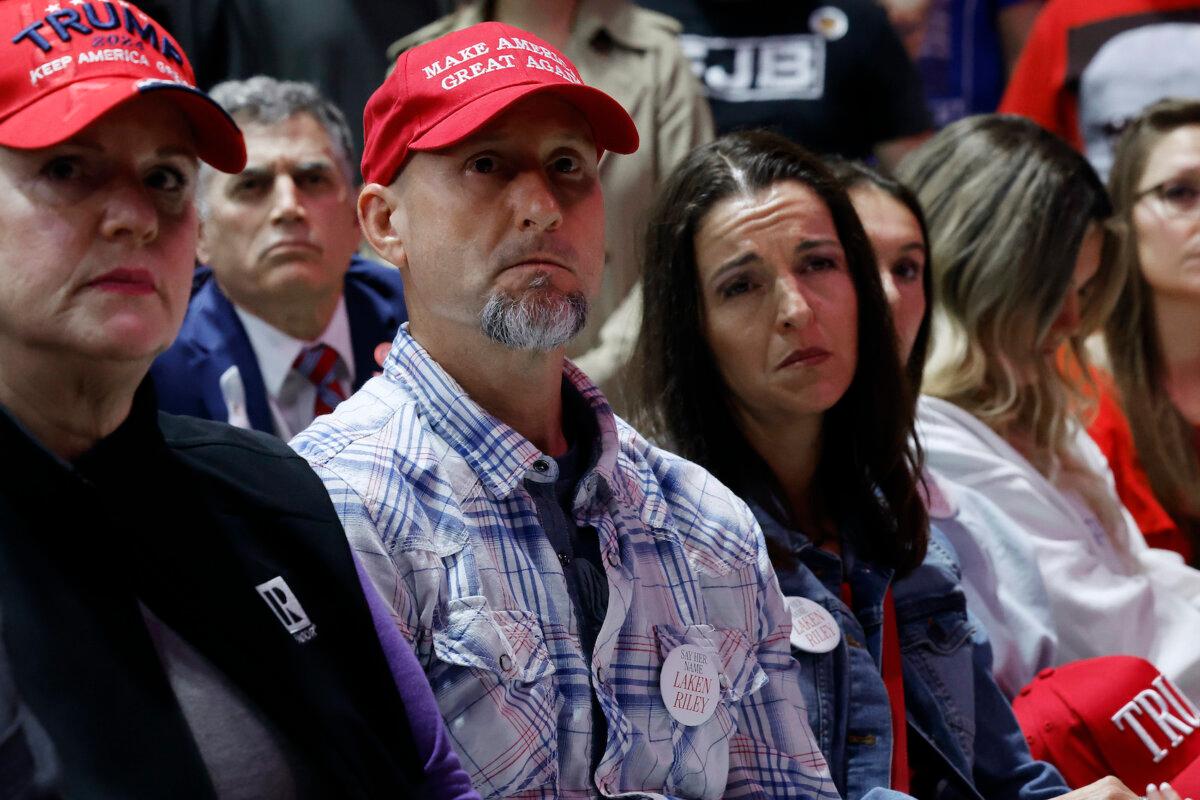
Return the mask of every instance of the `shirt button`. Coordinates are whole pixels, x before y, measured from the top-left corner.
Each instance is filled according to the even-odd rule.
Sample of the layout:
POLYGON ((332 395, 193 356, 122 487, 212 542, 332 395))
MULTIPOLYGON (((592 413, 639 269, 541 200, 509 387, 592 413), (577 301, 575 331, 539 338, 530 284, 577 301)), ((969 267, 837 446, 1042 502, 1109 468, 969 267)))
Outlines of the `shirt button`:
POLYGON ((596 476, 592 475, 587 478, 584 485, 585 489, 589 494, 595 491, 598 483, 596 476))
POLYGON ((541 473, 546 473, 549 469, 549 463, 543 459, 538 459, 534 461, 532 466, 535 471, 541 473))
POLYGON ((499 658, 499 665, 502 671, 506 672, 510 670, 511 666, 511 657, 507 654, 501 654, 499 658))
POLYGON ((596 682, 601 683, 605 682, 605 677, 606 673, 603 667, 597 667, 595 674, 596 682))
POLYGON ((571 561, 571 557, 565 553, 558 553, 558 559, 560 563, 564 568, 570 565, 571 561))

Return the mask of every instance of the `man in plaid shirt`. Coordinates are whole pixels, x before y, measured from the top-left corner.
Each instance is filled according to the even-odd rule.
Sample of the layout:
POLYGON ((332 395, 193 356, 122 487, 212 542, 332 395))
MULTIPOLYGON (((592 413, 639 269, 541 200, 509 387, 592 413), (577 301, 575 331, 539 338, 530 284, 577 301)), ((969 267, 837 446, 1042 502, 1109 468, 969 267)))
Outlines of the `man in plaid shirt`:
POLYGON ((638 135, 628 114, 610 97, 581 83, 572 64, 550 45, 509 25, 483 23, 409 50, 367 105, 360 220, 373 247, 402 270, 411 321, 396 337, 381 374, 292 442, 326 483, 356 552, 424 666, 463 766, 486 798, 680 797, 837 798, 836 789, 810 731, 789 643, 791 624, 758 527, 745 505, 700 467, 653 447, 613 413, 599 390, 563 357, 565 343, 580 329, 603 268, 604 234, 599 155, 635 151, 638 135))

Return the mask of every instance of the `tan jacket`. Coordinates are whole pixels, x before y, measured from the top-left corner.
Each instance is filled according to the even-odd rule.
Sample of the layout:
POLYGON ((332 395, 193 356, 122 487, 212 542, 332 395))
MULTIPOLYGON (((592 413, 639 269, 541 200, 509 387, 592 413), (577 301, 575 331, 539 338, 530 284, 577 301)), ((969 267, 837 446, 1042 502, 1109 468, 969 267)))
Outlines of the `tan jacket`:
MULTIPOLYGON (((570 354, 595 382, 605 387, 626 358, 637 331, 626 329, 641 317, 627 309, 605 334, 602 348, 600 329, 640 280, 644 226, 659 185, 687 152, 713 138, 713 120, 700 86, 677 40, 682 26, 670 17, 638 7, 625 0, 580 0, 572 35, 563 53, 575 63, 583 80, 613 96, 632 115, 642 140, 638 152, 629 155, 605 154, 600 164, 606 219, 606 269, 600 293, 592 304, 588 325, 572 344, 570 354)), ((408 49, 449 32, 484 21, 489 3, 478 0, 396 42, 388 50, 389 62, 408 49)))

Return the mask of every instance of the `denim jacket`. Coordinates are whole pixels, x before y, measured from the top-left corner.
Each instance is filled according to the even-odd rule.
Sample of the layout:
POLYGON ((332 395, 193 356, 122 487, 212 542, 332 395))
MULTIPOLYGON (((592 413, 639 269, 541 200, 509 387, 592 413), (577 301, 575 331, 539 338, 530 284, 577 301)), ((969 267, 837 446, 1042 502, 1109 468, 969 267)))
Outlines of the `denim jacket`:
MULTIPOLYGON (((912 792, 925 799, 1048 800, 1070 791, 1055 767, 1033 760, 1010 707, 992 678, 990 645, 982 628, 971 621, 960 585, 961 576, 953 548, 935 526, 924 563, 893 585, 902 660, 910 763, 917 765, 912 792)), ((837 647, 827 653, 811 653, 792 648, 801 670, 810 724, 842 795, 849 800, 904 797, 890 789, 892 742, 890 705, 881 673, 884 598, 893 572, 857 558, 843 540, 842 558, 816 547, 802 533, 787 530, 761 508, 753 508, 766 536, 795 554, 795 566, 776 565, 783 594, 808 598, 824 607, 838 623, 842 635, 837 647), (843 582, 849 583, 854 610, 842 603, 840 588, 843 582)))

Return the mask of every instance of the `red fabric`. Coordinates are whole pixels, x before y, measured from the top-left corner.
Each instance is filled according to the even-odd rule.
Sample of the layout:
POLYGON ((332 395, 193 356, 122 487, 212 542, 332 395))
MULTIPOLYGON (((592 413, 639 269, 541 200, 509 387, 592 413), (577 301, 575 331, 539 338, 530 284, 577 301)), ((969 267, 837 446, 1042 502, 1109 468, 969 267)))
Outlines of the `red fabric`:
MULTIPOLYGON (((882 676, 888 693, 891 712, 893 738, 892 761, 892 789, 907 794, 910 786, 910 773, 907 750, 907 732, 901 656, 895 609, 892 590, 889 586, 884 602, 882 676)), ((844 581, 841 586, 841 598, 848 608, 853 608, 851 587, 844 581)))
POLYGON ((619 103, 600 90, 583 84, 573 63, 546 42, 529 33, 503 23, 488 21, 434 39, 400 54, 393 71, 369 99, 364 110, 364 145, 361 166, 365 181, 390 184, 412 150, 437 150, 464 140, 514 104, 533 93, 550 92, 572 105, 588 119, 597 149, 626 154, 636 151, 640 140, 634 121, 619 103))
POLYGON ((1095 22, 1151 12, 1196 8, 1196 0, 1049 0, 1038 17, 1011 77, 998 110, 1002 113, 1012 113, 1024 115, 1065 139, 1078 149, 1082 150, 1082 139, 1078 128, 1077 89, 1072 76, 1068 76, 1068 41, 1072 30, 1095 22))
POLYGON ((149 91, 172 103, 186 118, 194 133, 199 157, 224 172, 240 173, 247 157, 242 134, 226 112, 198 89, 189 60, 165 29, 130 2, 83 4, 78 1, 69 3, 0 2, 0 27, 10 41, 0 62, 0 145, 21 149, 46 147, 57 144, 83 130, 116 106, 149 91), (104 28, 91 23, 90 12, 104 28))
POLYGON ((1188 563, 1193 563, 1195 553, 1191 542, 1182 532, 1154 495, 1147 476, 1138 458, 1130 425, 1118 403, 1110 377, 1098 371, 1092 373, 1099 390, 1097 416, 1087 430, 1106 457, 1113 473, 1119 498, 1133 516, 1149 546, 1179 552, 1188 563))
POLYGON ((884 612, 882 673, 891 704, 893 739, 892 766, 892 789, 907 794, 910 786, 910 777, 907 748, 907 730, 901 656, 896 615, 892 590, 889 586, 885 597, 884 612))
POLYGON ((317 388, 314 400, 314 416, 320 416, 332 413, 335 407, 348 396, 344 386, 334 375, 334 370, 340 359, 339 354, 331 347, 322 343, 306 349, 299 354, 293 363, 293 367, 308 379, 317 388))
POLYGON ((1131 787, 1143 787, 1150 783, 1170 782, 1182 797, 1200 797, 1200 709, 1150 663, 1140 658, 1122 655, 1088 659, 1044 670, 1014 698, 1013 709, 1035 758, 1054 764, 1072 788, 1079 788, 1112 774, 1131 787), (1163 714, 1179 722, 1154 723, 1155 714, 1163 714))

